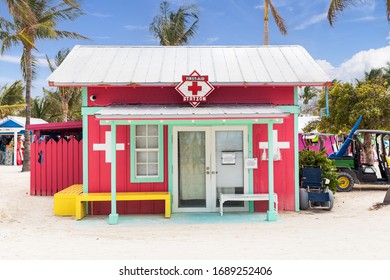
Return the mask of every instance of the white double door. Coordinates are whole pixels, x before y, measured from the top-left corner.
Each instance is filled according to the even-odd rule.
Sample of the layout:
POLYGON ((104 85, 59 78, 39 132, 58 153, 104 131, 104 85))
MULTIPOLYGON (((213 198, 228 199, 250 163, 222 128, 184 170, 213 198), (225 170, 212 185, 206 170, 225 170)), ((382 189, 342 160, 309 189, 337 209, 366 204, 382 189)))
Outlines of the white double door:
MULTIPOLYGON (((247 127, 236 126, 210 127, 173 127, 173 212, 219 212, 219 193, 247 193, 247 173, 244 169, 244 159, 247 154, 247 127)), ((248 205, 244 202, 225 202, 224 207, 228 211, 243 211, 248 210, 248 205)))

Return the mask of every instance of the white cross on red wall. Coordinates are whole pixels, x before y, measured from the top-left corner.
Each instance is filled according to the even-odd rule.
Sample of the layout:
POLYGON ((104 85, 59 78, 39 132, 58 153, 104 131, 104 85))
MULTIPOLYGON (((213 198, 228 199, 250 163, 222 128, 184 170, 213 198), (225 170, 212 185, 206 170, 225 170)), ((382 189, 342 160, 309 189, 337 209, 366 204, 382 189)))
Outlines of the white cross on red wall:
MULTIPOLYGON (((110 163, 111 161, 111 133, 110 131, 106 131, 105 134, 105 143, 97 144, 93 144, 93 150, 96 151, 105 151, 105 161, 106 163, 110 163)), ((116 150, 124 150, 124 143, 119 143, 117 144, 116 145, 116 150)))

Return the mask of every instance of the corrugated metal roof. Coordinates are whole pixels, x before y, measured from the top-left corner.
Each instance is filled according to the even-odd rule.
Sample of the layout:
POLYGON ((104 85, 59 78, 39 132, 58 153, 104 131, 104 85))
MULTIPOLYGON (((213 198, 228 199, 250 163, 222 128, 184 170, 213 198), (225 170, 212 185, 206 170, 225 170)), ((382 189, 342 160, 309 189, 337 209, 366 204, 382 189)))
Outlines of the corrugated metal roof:
POLYGON ((272 117, 281 117, 289 115, 273 105, 222 105, 224 106, 209 105, 205 107, 176 106, 146 105, 141 106, 135 105, 126 105, 128 106, 117 105, 103 108, 95 113, 96 118, 105 119, 187 119, 218 118, 234 119, 235 118, 249 118, 272 117))
POLYGON ((331 80, 302 46, 243 46, 211 47, 207 46, 193 47, 164 47, 160 46, 152 47, 124 46, 83 46, 77 45, 73 49, 63 62, 48 78, 49 84, 55 86, 131 85, 175 85, 182 81, 182 75, 190 75, 195 69, 201 75, 208 75, 210 84, 253 84, 322 85, 331 80))

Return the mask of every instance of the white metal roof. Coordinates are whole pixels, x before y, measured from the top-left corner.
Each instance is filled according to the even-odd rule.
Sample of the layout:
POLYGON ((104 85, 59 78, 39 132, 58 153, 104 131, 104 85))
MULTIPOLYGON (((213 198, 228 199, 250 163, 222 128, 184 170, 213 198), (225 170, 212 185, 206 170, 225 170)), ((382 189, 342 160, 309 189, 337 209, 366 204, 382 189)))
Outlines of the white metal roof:
POLYGON ((221 106, 211 105, 204 107, 199 106, 195 108, 191 106, 177 106, 145 105, 141 106, 135 105, 125 105, 127 106, 117 105, 103 108, 95 113, 96 118, 105 119, 187 119, 218 118, 234 119, 235 118, 249 118, 272 117, 281 117, 289 115, 273 105, 225 105, 221 106))
POLYGON ((63 62, 48 78, 49 84, 53 86, 77 86, 114 85, 175 85, 182 81, 182 75, 190 75, 195 69, 201 75, 209 75, 209 83, 220 84, 253 84, 322 85, 331 80, 302 46, 228 46, 224 47, 212 46, 169 47, 157 46, 150 47, 140 46, 84 46, 76 45, 63 62))
MULTIPOLYGON (((6 117, 1 120, 0 121, 0 125, 8 121, 9 120, 11 120, 18 124, 22 127, 24 128, 25 126, 26 119, 25 117, 13 116, 9 116, 7 117, 6 117)), ((38 118, 30 118, 30 124, 43 124, 48 123, 42 119, 38 118)))

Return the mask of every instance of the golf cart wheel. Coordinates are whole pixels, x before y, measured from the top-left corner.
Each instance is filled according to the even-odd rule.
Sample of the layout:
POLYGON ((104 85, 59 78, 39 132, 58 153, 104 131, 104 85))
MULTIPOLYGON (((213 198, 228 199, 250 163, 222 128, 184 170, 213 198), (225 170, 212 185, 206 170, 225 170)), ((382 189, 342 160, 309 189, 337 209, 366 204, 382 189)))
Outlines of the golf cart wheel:
POLYGON ((353 188, 354 184, 354 180, 352 176, 348 173, 344 172, 340 172, 337 179, 338 180, 337 187, 337 191, 342 192, 347 192, 351 190, 353 188))

